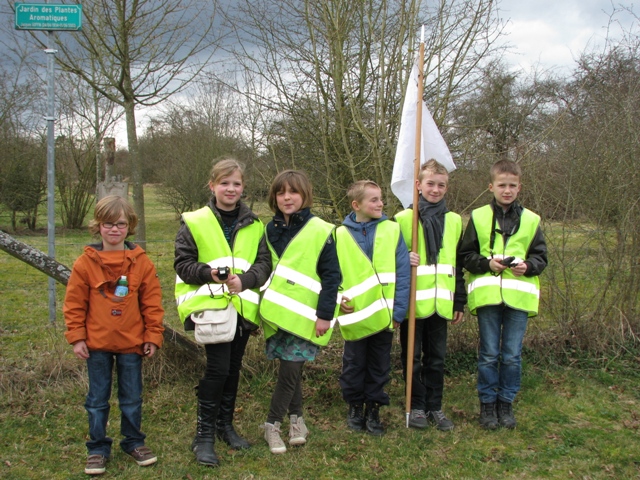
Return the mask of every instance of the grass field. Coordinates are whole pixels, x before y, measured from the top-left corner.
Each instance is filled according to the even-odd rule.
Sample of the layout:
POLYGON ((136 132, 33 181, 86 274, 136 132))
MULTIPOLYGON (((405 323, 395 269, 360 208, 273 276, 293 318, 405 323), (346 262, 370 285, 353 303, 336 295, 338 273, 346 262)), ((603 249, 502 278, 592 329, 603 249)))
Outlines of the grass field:
MULTIPOLYGON (((265 419, 274 382, 274 364, 264 359, 262 337, 252 338, 246 354, 235 425, 254 445, 248 452, 234 452, 217 443, 222 466, 213 470, 196 464, 188 447, 194 433, 196 408, 193 388, 202 372, 202 364, 183 355, 180 349, 169 341, 157 357, 146 362, 143 425, 148 445, 160 456, 157 465, 140 468, 119 449, 119 413, 114 395, 108 433, 115 439, 113 453, 104 478, 135 479, 196 479, 217 478, 240 479, 366 479, 373 478, 396 479, 423 478, 448 479, 537 479, 541 478, 616 479, 640 478, 640 374, 638 353, 621 351, 618 355, 595 359, 582 351, 559 363, 547 351, 525 350, 522 390, 515 407, 519 422, 517 430, 488 432, 477 426, 474 353, 457 347, 450 360, 445 392, 445 411, 456 424, 454 432, 420 431, 404 429, 404 399, 398 345, 394 343, 392 380, 388 389, 393 403, 381 413, 389 431, 379 439, 347 430, 345 423, 346 410, 338 384, 342 347, 339 335, 335 336, 315 362, 305 366, 305 416, 311 432, 308 444, 278 456, 270 455, 259 426, 265 419)), ((83 405, 87 387, 85 365, 76 359, 65 341, 61 307, 65 288, 58 286, 58 322, 51 326, 47 319, 47 277, 6 254, 0 252, 0 463, 0 479, 63 479, 86 478, 83 472, 88 425, 83 405)), ((173 240, 178 224, 172 212, 158 203, 152 187, 147 189, 148 253, 159 268, 168 325, 179 328, 173 297, 173 240)), ((86 232, 60 232, 57 236, 57 259, 69 266, 90 240, 86 232)), ((476 331, 472 318, 461 328, 451 327, 450 340, 464 337, 472 342, 476 331)), ((46 236, 20 235, 20 239, 46 251, 46 236)), ((533 321, 529 333, 536 335, 542 327, 533 321)))

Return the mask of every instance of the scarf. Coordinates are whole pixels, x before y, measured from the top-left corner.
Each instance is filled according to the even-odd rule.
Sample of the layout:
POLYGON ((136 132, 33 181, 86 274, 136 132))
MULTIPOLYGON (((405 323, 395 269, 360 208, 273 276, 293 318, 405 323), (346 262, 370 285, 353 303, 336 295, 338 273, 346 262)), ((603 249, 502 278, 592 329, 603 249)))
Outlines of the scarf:
POLYGON ((427 265, 433 265, 437 263, 439 252, 441 248, 444 234, 445 215, 448 211, 445 199, 443 199, 439 202, 434 204, 426 201, 421 195, 418 204, 419 213, 423 228, 426 243, 427 259, 427 265))

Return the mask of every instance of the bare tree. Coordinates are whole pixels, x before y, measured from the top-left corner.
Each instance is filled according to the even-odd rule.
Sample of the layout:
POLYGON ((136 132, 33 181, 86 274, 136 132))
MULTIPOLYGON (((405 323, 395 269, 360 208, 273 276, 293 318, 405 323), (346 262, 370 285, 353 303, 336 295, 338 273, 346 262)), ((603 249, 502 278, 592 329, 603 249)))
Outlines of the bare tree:
POLYGON ((277 171, 270 153, 271 137, 270 125, 278 115, 267 107, 263 102, 257 102, 253 99, 265 97, 265 83, 262 78, 248 75, 246 70, 243 70, 239 79, 234 81, 231 85, 238 98, 236 105, 237 112, 236 119, 240 134, 247 149, 245 161, 247 163, 245 192, 252 210, 255 201, 266 198, 270 184, 277 171))
MULTIPOLYGON (((162 182, 160 191, 163 202, 173 208, 177 214, 200 207, 208 201, 210 194, 207 184, 213 160, 219 157, 231 155, 242 160, 247 151, 239 131, 237 102, 239 98, 229 87, 213 78, 200 78, 193 84, 188 99, 182 102, 175 102, 161 115, 155 116, 150 127, 140 141, 141 156, 148 162, 153 159, 158 180, 162 182)), ((250 168, 245 172, 249 175, 250 168)))
POLYGON ((441 0, 433 11, 416 0, 369 0, 358 2, 347 0, 261 0, 240 0, 229 20, 237 32, 236 57, 251 77, 260 78, 266 89, 246 92, 256 103, 267 106, 277 116, 270 125, 270 149, 281 166, 303 168, 310 173, 320 198, 333 205, 339 217, 348 209, 343 195, 349 183, 362 178, 372 178, 385 188, 389 183, 403 95, 420 24, 428 24, 427 73, 433 87, 427 91, 436 101, 436 118, 443 122, 450 102, 481 60, 491 53, 493 42, 501 31, 495 13, 495 0, 441 0))
POLYGON ((637 315, 639 303, 640 281, 640 176, 637 168, 640 151, 640 42, 637 36, 633 41, 613 45, 606 53, 598 55, 582 55, 575 76, 576 80, 568 86, 566 98, 571 100, 569 113, 562 118, 557 141, 559 158, 565 164, 561 171, 565 182, 571 181, 569 204, 572 213, 588 220, 596 228, 588 234, 598 249, 598 268, 602 273, 596 276, 603 282, 591 282, 599 287, 590 300, 593 305, 592 314, 602 318, 621 313, 638 329, 637 315), (616 292, 605 301, 604 296, 609 292, 616 292))
POLYGON ((128 146, 132 170, 132 179, 134 206, 140 221, 136 236, 137 241, 144 243, 146 239, 142 166, 139 158, 135 106, 153 106, 184 89, 207 64, 213 55, 217 39, 213 36, 216 2, 208 0, 88 0, 83 2, 84 23, 82 32, 72 35, 66 33, 57 37, 59 52, 56 59, 63 69, 78 76, 99 93, 124 109, 126 122, 128 146))
MULTIPOLYGON (((450 129, 447 133, 450 148, 457 153, 456 160, 459 169, 452 178, 452 195, 448 196, 448 205, 456 211, 468 210, 488 201, 483 196, 489 181, 488 172, 491 165, 501 159, 509 159, 526 166, 539 160, 543 151, 548 151, 550 132, 556 118, 559 82, 551 77, 548 72, 535 72, 527 76, 520 72, 512 72, 500 60, 490 62, 486 67, 478 69, 481 75, 475 89, 454 102, 449 114, 450 129)), ((548 219, 549 210, 536 209, 548 219)), ((530 192, 527 187, 521 197, 526 200, 530 192)))
POLYGON ((61 201, 62 224, 68 228, 80 228, 93 202, 97 181, 101 179, 101 172, 98 167, 101 141, 108 131, 112 130, 116 121, 122 116, 122 109, 116 110, 116 105, 93 89, 77 76, 68 73, 58 76, 57 94, 59 109, 56 145, 56 182, 61 201))
POLYGON ((37 113, 41 111, 39 84, 35 75, 26 68, 28 56, 28 52, 20 48, 11 49, 7 46, 8 55, 3 58, 0 64, 0 203, 10 211, 12 229, 16 230, 19 222, 23 222, 33 231, 36 227, 38 210, 46 190, 45 174, 46 170, 41 120, 37 113))

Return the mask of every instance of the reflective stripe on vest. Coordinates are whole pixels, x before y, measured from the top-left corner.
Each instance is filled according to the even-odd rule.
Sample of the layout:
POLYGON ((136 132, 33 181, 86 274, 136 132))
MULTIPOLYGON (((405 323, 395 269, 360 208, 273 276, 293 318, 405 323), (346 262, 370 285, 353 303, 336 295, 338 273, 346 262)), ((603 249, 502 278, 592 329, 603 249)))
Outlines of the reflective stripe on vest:
POLYGON ((343 338, 349 341, 361 339, 379 332, 392 326, 396 276, 395 248, 398 244, 401 229, 395 222, 383 221, 376 226, 372 260, 364 253, 347 227, 341 226, 336 229, 336 245, 343 278, 341 294, 350 299, 348 305, 354 307, 354 312, 350 314, 339 313, 338 320, 343 338))
MULTIPOLYGON (((321 290, 321 282, 316 270, 319 256, 333 230, 334 226, 316 217, 312 217, 288 244, 281 257, 278 256, 267 238, 267 243, 271 252, 274 269, 261 299, 259 312, 264 324, 265 337, 269 339, 279 328, 320 346, 325 346, 331 337, 332 327, 321 337, 316 338, 316 313, 319 294, 321 290)), ((333 327, 334 319, 330 325, 333 327)))
MULTIPOLYGON (((469 279, 468 291, 469 295, 468 300, 470 311, 473 315, 477 315, 477 308, 490 305, 498 305, 503 303, 512 308, 528 312, 529 317, 537 315, 539 302, 539 277, 514 276, 509 267, 496 277, 488 272, 484 274, 470 274, 469 279)), ((530 245, 534 238, 541 218, 530 210, 524 209, 521 216, 518 231, 507 239, 506 246, 503 242, 503 236, 499 233, 495 235, 495 241, 493 252, 490 251, 490 243, 491 229, 499 227, 491 224, 494 219, 493 210, 489 204, 473 211, 471 215, 478 237, 481 255, 490 259, 492 254, 501 254, 505 257, 512 256, 525 260, 530 245)))
MULTIPOLYGON (((448 320, 453 320, 454 298, 456 283, 456 270, 457 248, 462 232, 462 221, 460 216, 453 212, 446 212, 445 217, 444 232, 442 246, 438 254, 438 263, 434 265, 426 265, 427 257, 426 244, 423 232, 423 227, 420 220, 418 228, 418 252, 420 256, 420 264, 417 268, 416 295, 416 318, 427 318, 435 313, 448 320)), ((407 209, 399 213, 395 217, 401 228, 403 236, 410 249, 412 244, 412 232, 413 210, 407 209)))
MULTIPOLYGON (((264 225, 258 220, 238 230, 233 243, 233 253, 229 246, 218 220, 210 208, 207 206, 193 212, 185 212, 182 216, 192 235, 198 249, 198 262, 206 263, 213 268, 224 266, 230 267, 233 274, 239 274, 247 272, 255 260, 261 238, 264 233, 264 225)), ((185 283, 180 277, 176 275, 175 295, 179 315, 182 322, 193 312, 209 309, 219 309, 226 308, 230 299, 240 315, 251 322, 258 325, 258 313, 259 296, 258 289, 247 289, 237 295, 230 295, 225 284, 210 283, 203 285, 193 285, 185 283)))

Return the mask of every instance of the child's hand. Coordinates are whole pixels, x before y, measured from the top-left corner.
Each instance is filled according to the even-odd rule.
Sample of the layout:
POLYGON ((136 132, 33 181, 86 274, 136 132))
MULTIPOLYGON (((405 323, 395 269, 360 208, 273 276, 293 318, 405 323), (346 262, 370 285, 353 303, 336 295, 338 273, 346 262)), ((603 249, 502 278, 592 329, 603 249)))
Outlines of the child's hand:
POLYGON ((415 252, 409 252, 410 260, 410 264, 412 267, 416 267, 419 266, 420 258, 419 254, 415 252))
POLYGON ((454 314, 453 318, 452 325, 456 325, 462 322, 463 320, 463 318, 464 312, 459 311, 455 311, 454 314))
POLYGON ((398 329, 400 327, 401 323, 394 320, 393 323, 393 327, 394 329, 398 329))
POLYGON ((500 256, 495 256, 490 259, 490 268, 493 272, 500 273, 510 267, 501 264, 502 257, 500 256))
POLYGON ((88 359, 90 355, 89 356, 89 351, 85 341, 81 340, 73 344, 73 351, 77 358, 84 360, 88 359))
POLYGON ((231 274, 226 281, 222 282, 227 284, 230 294, 235 295, 239 293, 243 290, 241 281, 237 275, 231 274))
MULTIPOLYGON (((219 271, 215 268, 212 268, 211 272, 211 276, 214 281, 214 282, 219 283, 223 283, 221 284, 227 283, 228 279, 224 280, 222 280, 217 276, 218 272, 219 271)), ((231 277, 231 275, 228 276, 231 277)))
POLYGON ((150 342, 145 342, 143 345, 143 352, 146 357, 152 357, 155 353, 157 349, 156 345, 150 342))
POLYGON ((329 329, 331 325, 331 321, 318 318, 316 320, 316 337, 320 337, 324 335, 329 329))
POLYGON ((517 277, 517 276, 521 276, 525 274, 528 268, 527 264, 524 262, 520 262, 522 263, 519 263, 515 266, 511 268, 513 275, 517 277))
POLYGON ((354 307, 346 304, 351 300, 351 299, 345 296, 343 296, 340 305, 340 311, 343 313, 348 314, 353 313, 354 309, 354 307))

